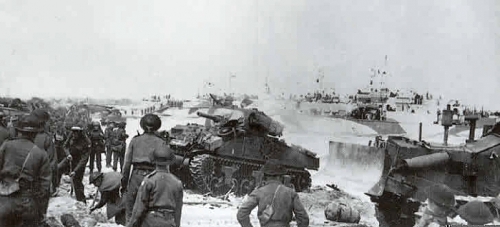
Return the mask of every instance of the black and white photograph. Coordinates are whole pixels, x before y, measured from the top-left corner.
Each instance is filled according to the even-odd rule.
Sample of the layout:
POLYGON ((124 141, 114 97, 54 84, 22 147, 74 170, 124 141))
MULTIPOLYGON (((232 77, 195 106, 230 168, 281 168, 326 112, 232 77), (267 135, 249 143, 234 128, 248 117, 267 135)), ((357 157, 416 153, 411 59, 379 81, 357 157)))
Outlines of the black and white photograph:
POLYGON ((500 100, 500 0, 398 0, 147 0, 92 0, 76 1, 54 0, 0 0, 0 227, 337 227, 419 227, 500 225, 500 100))

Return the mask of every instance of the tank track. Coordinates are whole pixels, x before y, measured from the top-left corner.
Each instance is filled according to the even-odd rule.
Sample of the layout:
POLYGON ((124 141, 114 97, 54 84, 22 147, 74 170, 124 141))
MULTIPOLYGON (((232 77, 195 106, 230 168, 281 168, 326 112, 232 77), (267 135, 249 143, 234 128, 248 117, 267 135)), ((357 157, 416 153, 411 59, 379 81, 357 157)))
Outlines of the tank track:
MULTIPOLYGON (((240 197, 249 193, 257 186, 253 175, 253 171, 258 171, 264 165, 243 160, 238 160, 207 154, 202 154, 192 158, 189 165, 189 174, 191 175, 192 183, 193 188, 204 194, 221 195, 233 192, 240 197), (234 172, 228 182, 222 169, 223 166, 230 167, 233 167, 234 172)), ((286 167, 288 175, 292 176, 289 186, 299 192, 309 190, 311 183, 311 176, 308 170, 291 168, 286 167)))

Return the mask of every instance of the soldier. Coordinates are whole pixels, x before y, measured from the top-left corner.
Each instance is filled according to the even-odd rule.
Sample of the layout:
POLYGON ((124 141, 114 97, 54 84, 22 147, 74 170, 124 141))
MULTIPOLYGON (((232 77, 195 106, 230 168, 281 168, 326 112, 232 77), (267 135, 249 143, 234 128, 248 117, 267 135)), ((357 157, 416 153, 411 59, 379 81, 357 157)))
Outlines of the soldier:
POLYGON ((174 154, 167 146, 162 149, 155 149, 153 155, 157 169, 145 177, 140 186, 138 192, 131 218, 126 227, 151 227, 155 226, 176 227, 180 226, 183 201, 183 186, 181 181, 174 175, 170 173, 169 166, 174 159, 174 154))
POLYGON ((89 136, 91 141, 90 166, 89 167, 91 173, 93 172, 94 166, 94 161, 96 165, 98 172, 101 172, 101 153, 103 153, 105 149, 105 146, 104 135, 101 129, 100 124, 100 123, 96 121, 92 123, 92 128, 89 132, 89 136))
POLYGON ((419 220, 415 225, 415 227, 440 226, 448 224, 446 218, 452 214, 456 203, 455 199, 455 195, 452 193, 450 188, 444 185, 439 184, 428 187, 428 194, 427 205, 424 211, 422 216, 419 220))
MULTIPOLYGON (((34 142, 36 145, 47 153, 49 159, 51 170, 51 192, 50 190, 51 195, 55 195, 57 190, 56 188, 57 182, 56 183, 57 177, 57 157, 54 144, 53 137, 48 131, 48 121, 50 120, 50 116, 48 112, 41 109, 37 109, 30 113, 31 115, 39 120, 39 127, 41 131, 35 136, 34 142)), ((43 203, 40 207, 48 208, 49 196, 43 201, 39 201, 43 203)), ((42 210, 41 214, 45 214, 47 210, 42 210)), ((42 220, 45 217, 41 217, 42 220)))
POLYGON ((144 134, 135 136, 131 141, 125 155, 123 171, 122 187, 126 190, 126 201, 127 223, 130 218, 139 186, 145 176, 152 172, 155 168, 154 165, 153 152, 158 149, 169 149, 168 144, 160 137, 155 132, 160 128, 162 123, 160 118, 156 115, 152 114, 146 114, 141 118, 140 123, 141 128, 144 130, 144 134), (130 173, 131 168, 133 165, 133 171, 130 173))
POLYGON ((90 152, 91 142, 80 126, 75 126, 71 128, 71 131, 63 146, 66 154, 67 158, 60 163, 59 164, 59 171, 66 170, 65 172, 69 169, 70 174, 69 175, 72 179, 72 183, 74 188, 77 201, 86 202, 84 191, 84 187, 82 182, 85 169, 87 163, 89 159, 90 152))
POLYGON ((101 195, 99 202, 95 206, 89 209, 91 214, 95 210, 107 205, 106 210, 108 220, 115 216, 115 222, 121 225, 125 225, 125 208, 122 201, 119 190, 120 190, 122 175, 117 172, 102 173, 98 172, 96 173, 92 173, 90 177, 90 184, 94 184, 98 189, 101 195))
POLYGON ((113 153, 113 170, 117 172, 117 166, 118 160, 120 163, 120 172, 123 168, 123 164, 126 147, 126 140, 129 136, 126 133, 125 129, 126 123, 124 122, 120 122, 117 124, 117 128, 114 129, 112 133, 113 133, 113 138, 111 144, 111 149, 113 153))
POLYGON ((115 123, 112 121, 110 121, 107 126, 105 130, 106 149, 106 166, 107 168, 111 168, 112 157, 111 142, 113 133, 112 133, 115 127, 115 123))
POLYGON ((43 202, 48 199, 49 195, 51 180, 51 174, 50 165, 47 153, 36 146, 33 142, 36 135, 40 130, 38 119, 33 116, 22 116, 16 128, 19 137, 13 140, 5 141, 0 148, 0 178, 3 183, 0 192, 0 226, 39 226, 41 219, 44 215, 48 204, 43 202))
POLYGON ((10 138, 10 133, 5 124, 4 121, 5 114, 2 112, 0 112, 0 145, 6 140, 10 138))
POLYGON ((466 221, 467 225, 485 225, 492 224, 494 217, 489 208, 483 202, 479 201, 475 200, 477 201, 471 201, 464 205, 459 208, 457 212, 460 217, 461 218, 466 221))
POLYGON ((265 185, 259 188, 255 189, 241 205, 237 213, 237 219, 242 227, 252 227, 249 216, 253 209, 258 205, 258 216, 261 226, 271 227, 272 226, 288 226, 292 219, 292 212, 294 213, 298 227, 305 227, 309 226, 309 217, 301 202, 299 197, 295 190, 285 186, 283 182, 282 176, 286 174, 286 170, 279 164, 277 160, 272 159, 267 161, 261 170, 264 174, 265 185), (270 219, 266 220, 263 215, 263 212, 267 205, 271 205, 274 211, 270 219))

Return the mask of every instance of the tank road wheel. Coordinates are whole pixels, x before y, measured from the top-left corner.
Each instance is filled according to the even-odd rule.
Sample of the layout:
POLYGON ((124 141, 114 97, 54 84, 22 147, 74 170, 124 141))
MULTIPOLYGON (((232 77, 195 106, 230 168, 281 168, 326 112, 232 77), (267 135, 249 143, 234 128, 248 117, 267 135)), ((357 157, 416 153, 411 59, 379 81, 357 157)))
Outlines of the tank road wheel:
POLYGON ((214 173, 214 162, 209 155, 203 154, 204 155, 194 156, 189 165, 189 168, 195 187, 200 193, 205 194, 211 191, 210 188, 210 184, 212 181, 214 173))
POLYGON ((240 184, 239 186, 239 190, 238 191, 239 195, 243 196, 247 194, 251 193, 255 186, 255 184, 253 180, 243 179, 240 184))

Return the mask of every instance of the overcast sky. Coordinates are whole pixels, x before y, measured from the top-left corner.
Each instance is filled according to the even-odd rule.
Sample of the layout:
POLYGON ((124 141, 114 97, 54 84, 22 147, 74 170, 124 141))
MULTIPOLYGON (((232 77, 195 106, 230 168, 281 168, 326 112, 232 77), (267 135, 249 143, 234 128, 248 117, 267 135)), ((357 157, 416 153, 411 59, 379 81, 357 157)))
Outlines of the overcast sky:
POLYGON ((214 85, 212 91, 219 89, 236 91, 256 93, 262 91, 267 75, 271 88, 276 91, 304 93, 320 86, 315 82, 319 68, 324 71, 323 87, 334 87, 339 92, 353 92, 369 83, 370 68, 384 65, 384 56, 388 55, 388 66, 391 76, 386 79, 391 86, 443 94, 448 98, 456 97, 470 102, 475 100, 480 105, 490 102, 500 107, 500 101, 496 101, 500 85, 500 2, 493 0, 471 1, 457 0, 403 0, 399 1, 305 0, 282 1, 272 0, 213 0, 207 1, 150 0, 146 1, 110 0, 69 1, 65 0, 0 0, 0 93, 23 97, 36 96, 84 96, 110 98, 127 97, 142 97, 152 94, 171 94, 175 96, 192 97, 209 82, 214 85))

